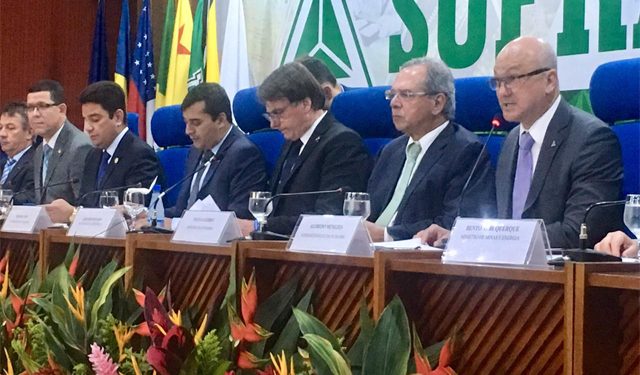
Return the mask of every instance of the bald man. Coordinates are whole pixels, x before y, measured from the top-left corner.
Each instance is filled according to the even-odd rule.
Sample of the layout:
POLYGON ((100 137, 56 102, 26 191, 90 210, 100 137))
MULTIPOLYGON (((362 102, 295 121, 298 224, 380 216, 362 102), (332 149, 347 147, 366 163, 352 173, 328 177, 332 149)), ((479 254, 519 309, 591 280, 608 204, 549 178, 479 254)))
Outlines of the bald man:
MULTIPOLYGON (((522 37, 508 43, 496 58, 492 86, 495 90, 505 119, 520 124, 510 132, 503 145, 496 170, 496 186, 498 217, 507 219, 536 218, 544 220, 551 246, 561 248, 577 247, 579 243, 579 227, 587 207, 598 201, 619 199, 623 175, 620 146, 617 138, 609 127, 597 118, 570 105, 560 96, 556 54, 548 43, 532 37, 522 37)), ((430 227, 417 234, 427 243, 437 242, 449 233, 441 228, 430 227)))

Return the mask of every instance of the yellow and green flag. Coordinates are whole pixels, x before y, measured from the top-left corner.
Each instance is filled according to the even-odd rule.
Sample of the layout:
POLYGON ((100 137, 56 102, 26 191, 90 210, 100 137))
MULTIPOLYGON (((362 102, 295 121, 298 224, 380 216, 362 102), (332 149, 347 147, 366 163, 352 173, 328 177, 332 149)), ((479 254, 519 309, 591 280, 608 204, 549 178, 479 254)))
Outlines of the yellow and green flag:
POLYGON ((172 39, 170 60, 169 61, 169 68, 167 76, 166 95, 164 99, 164 105, 169 105, 180 104, 186 95, 187 91, 187 82, 189 70, 193 29, 193 19, 189 0, 178 0, 172 39))
POLYGON ((165 105, 165 100, 167 89, 167 80, 169 69, 169 63, 171 52, 172 39, 176 14, 175 5, 175 0, 167 0, 167 3, 162 37, 161 50, 158 72, 156 96, 156 107, 161 107, 165 105))
POLYGON ((207 17, 206 53, 206 82, 220 82, 220 69, 218 52, 217 29, 216 0, 211 1, 207 17))
POLYGON ((190 61, 187 85, 189 90, 204 81, 204 66, 203 43, 203 18, 204 0, 199 0, 197 4, 196 11, 194 18, 190 61))

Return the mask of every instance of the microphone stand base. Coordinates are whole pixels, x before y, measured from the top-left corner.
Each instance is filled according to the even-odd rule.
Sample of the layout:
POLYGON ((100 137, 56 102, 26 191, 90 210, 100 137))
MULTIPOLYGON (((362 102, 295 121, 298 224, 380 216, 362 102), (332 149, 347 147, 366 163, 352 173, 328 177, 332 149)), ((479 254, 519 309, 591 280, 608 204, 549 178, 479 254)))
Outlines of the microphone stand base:
POLYGON ((254 231, 250 233, 250 236, 252 240, 266 241, 278 241, 289 240, 290 238, 289 236, 273 232, 268 231, 262 232, 258 231, 254 231))
POLYGON ((169 234, 173 233, 173 231, 169 229, 161 228, 163 227, 151 226, 142 226, 139 230, 143 233, 152 233, 169 234))

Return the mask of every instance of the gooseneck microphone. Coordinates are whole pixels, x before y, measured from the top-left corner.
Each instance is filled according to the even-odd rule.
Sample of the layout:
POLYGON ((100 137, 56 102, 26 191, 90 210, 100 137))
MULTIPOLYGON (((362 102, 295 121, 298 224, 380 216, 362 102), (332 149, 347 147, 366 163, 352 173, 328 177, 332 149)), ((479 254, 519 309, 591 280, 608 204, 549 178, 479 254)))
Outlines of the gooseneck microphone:
POLYGON ((596 202, 588 206, 585 211, 583 219, 580 225, 579 242, 579 249, 583 250, 587 249, 588 235, 588 231, 587 220, 591 212, 595 209, 610 207, 621 206, 625 205, 626 201, 624 200, 616 200, 614 201, 604 201, 596 202))
POLYGON ((489 141, 495 130, 501 126, 503 121, 501 114, 495 114, 491 122, 491 127, 489 132, 477 157, 470 173, 464 184, 460 194, 460 197, 456 217, 460 216, 464 198, 464 196, 482 158, 485 150, 489 141))
POLYGON ((94 194, 98 194, 107 191, 117 191, 126 189, 131 188, 138 188, 142 187, 142 183, 138 181, 138 183, 120 186, 101 189, 90 191, 84 194, 78 199, 77 203, 79 204, 87 197, 94 194))
MULTIPOLYGON (((46 191, 47 188, 68 184, 75 184, 79 182, 79 178, 75 177, 70 179, 53 183, 49 183, 41 187, 38 187, 34 188, 34 192, 42 191, 46 191)), ((12 204, 15 197, 28 192, 28 190, 20 190, 13 195, 10 201, 11 205, 12 204)))
POLYGON ((157 199, 153 203, 151 209, 151 227, 157 227, 157 205, 159 200, 160 200, 167 194, 186 181, 189 180, 198 173, 203 170, 210 166, 214 161, 221 161, 224 155, 216 155, 214 154, 203 164, 190 173, 185 176, 177 182, 172 185, 163 191, 159 194, 157 199))

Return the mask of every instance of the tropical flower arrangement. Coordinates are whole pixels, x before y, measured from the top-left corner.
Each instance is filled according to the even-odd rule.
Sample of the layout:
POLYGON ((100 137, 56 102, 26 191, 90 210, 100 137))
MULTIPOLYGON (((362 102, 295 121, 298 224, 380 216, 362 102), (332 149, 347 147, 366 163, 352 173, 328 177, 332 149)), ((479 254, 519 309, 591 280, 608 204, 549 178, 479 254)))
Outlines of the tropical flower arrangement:
POLYGON ((21 374, 172 375, 192 374, 223 375, 365 374, 369 375, 384 374, 456 374, 451 367, 453 344, 450 339, 424 349, 414 328, 411 333, 405 309, 397 297, 385 309, 377 322, 370 317, 366 303, 362 301, 360 311, 360 334, 349 350, 343 347, 343 338, 331 331, 310 313, 312 290, 298 298, 297 281, 291 280, 259 305, 255 275, 243 281, 237 298, 234 272, 232 267, 229 289, 222 303, 200 317, 187 311, 172 310, 170 291, 166 288, 157 294, 152 289, 125 291, 122 279, 129 268, 119 268, 114 260, 103 267, 89 285, 86 276, 75 277, 79 254, 70 246, 65 262, 41 278, 38 263, 32 267, 31 276, 22 286, 16 287, 10 282, 9 251, 0 261, 0 314, 3 324, 0 334, 2 374, 21 374))

